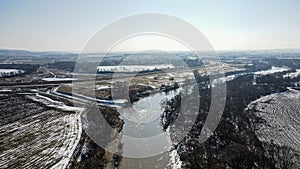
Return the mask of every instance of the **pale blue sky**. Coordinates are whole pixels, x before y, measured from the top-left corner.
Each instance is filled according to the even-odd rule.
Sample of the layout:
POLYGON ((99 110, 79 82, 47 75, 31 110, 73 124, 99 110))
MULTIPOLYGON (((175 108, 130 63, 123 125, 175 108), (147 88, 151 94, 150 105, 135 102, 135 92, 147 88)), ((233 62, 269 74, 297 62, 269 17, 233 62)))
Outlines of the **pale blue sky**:
POLYGON ((173 0, 166 1, 158 0, 130 0, 118 1, 114 0, 100 1, 49 0, 49 1, 24 0, 20 1, 14 0, 0 0, 0 48, 12 48, 34 50, 80 51, 89 38, 97 31, 112 21, 125 16, 140 13, 150 12, 163 13, 175 16, 185 20, 197 27, 209 40, 216 50, 255 49, 286 48, 300 48, 300 0, 228 0, 218 1, 208 0, 204 1, 194 0, 195 1, 173 0))

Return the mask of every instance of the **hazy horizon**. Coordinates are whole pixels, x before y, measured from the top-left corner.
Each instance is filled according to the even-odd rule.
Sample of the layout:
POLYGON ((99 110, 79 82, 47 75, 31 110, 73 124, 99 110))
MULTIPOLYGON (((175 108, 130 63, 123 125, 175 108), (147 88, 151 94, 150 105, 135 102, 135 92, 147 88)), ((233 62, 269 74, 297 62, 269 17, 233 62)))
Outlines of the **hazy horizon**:
MULTIPOLYGON (((264 1, 255 0, 247 1, 230 0, 225 2, 215 1, 190 1, 186 2, 178 1, 167 2, 153 1, 134 1, 130 0, 125 2, 111 1, 95 1, 91 2, 69 1, 35 1, 27 0, 23 1, 5 0, 0 2, 0 18, 1 22, 0 33, 0 48, 19 49, 24 49, 32 51, 58 51, 79 52, 93 35, 103 27, 116 20, 123 17, 141 13, 159 13, 166 14, 180 18, 190 23, 200 30, 208 39, 216 51, 229 50, 259 50, 282 49, 300 49, 300 21, 298 17, 300 16, 300 1, 295 0, 277 1, 268 0, 264 1)), ((157 47, 168 50, 183 50, 176 45, 164 43, 154 39, 150 40, 142 46, 157 47)), ((125 52, 132 51, 136 51, 140 49, 140 43, 133 42, 118 50, 125 52)))
MULTIPOLYGON (((250 51, 261 51, 280 52, 300 52, 300 48, 270 48, 268 49, 231 49, 215 50, 213 51, 220 52, 230 52, 239 51, 243 52, 250 51)), ((76 51, 58 50, 34 50, 23 48, 0 48, 0 51, 3 50, 19 51, 38 52, 50 52, 67 53, 79 53, 82 51, 76 51)), ((164 51, 155 50, 151 51, 145 51, 145 53, 150 52, 154 52, 152 53, 159 52, 191 52, 193 51, 183 50, 174 50, 164 51)), ((138 52, 140 51, 115 51, 111 53, 133 53, 138 52)), ((99 54, 108 53, 106 52, 95 52, 91 51, 86 54, 99 54)), ((209 51, 201 50, 197 50, 195 51, 202 52, 207 52, 209 51)))

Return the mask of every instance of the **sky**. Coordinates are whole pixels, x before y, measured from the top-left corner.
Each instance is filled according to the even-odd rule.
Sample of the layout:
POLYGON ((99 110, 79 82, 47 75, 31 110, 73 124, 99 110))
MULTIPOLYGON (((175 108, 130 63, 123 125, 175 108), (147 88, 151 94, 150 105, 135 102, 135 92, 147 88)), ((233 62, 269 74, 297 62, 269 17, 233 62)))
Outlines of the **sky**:
MULTIPOLYGON (((242 50, 273 49, 300 48, 300 0, 228 0, 224 1, 210 0, 191 0, 187 1, 179 0, 127 0, 121 1, 111 0, 103 1, 49 0, 50 1, 42 0, 38 1, 34 0, 0 0, 0 48, 36 50, 43 51, 81 51, 90 38, 98 31, 108 24, 125 16, 142 13, 161 13, 171 15, 177 17, 186 21, 193 25, 206 36, 209 41, 216 50, 242 50)), ((164 46, 164 44, 174 44, 172 43, 162 43, 159 39, 146 37, 137 39, 145 45, 161 44, 154 46, 173 50, 184 50, 177 45, 171 46, 164 46)), ((128 43, 117 50, 134 51, 139 49, 141 45, 133 40, 133 43, 128 43)))

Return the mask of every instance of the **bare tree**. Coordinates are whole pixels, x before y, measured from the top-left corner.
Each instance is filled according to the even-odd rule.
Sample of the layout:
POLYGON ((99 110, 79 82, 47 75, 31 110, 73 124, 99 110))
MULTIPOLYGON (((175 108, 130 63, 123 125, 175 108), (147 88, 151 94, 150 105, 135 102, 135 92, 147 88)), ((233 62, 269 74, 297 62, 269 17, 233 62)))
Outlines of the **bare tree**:
POLYGON ((286 146, 280 146, 273 143, 269 144, 271 145, 266 146, 266 156, 271 160, 273 167, 271 168, 288 169, 289 169, 293 167, 294 166, 294 162, 293 160, 295 156, 295 154, 292 149, 286 146))

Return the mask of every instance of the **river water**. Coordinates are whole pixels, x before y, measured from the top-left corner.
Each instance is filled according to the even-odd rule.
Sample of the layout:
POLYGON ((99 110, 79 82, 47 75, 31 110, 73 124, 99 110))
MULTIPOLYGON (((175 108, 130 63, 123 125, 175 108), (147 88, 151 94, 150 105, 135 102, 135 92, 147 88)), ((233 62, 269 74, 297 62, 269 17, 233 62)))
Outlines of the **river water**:
POLYGON ((129 107, 120 109, 121 117, 125 122, 123 127, 122 134, 122 153, 121 153, 123 157, 119 168, 128 168, 132 169, 139 168, 180 168, 181 163, 177 154, 176 150, 171 150, 172 144, 168 130, 164 131, 161 122, 161 115, 163 114, 166 101, 170 99, 179 94, 179 89, 174 91, 157 93, 141 99, 129 107))

